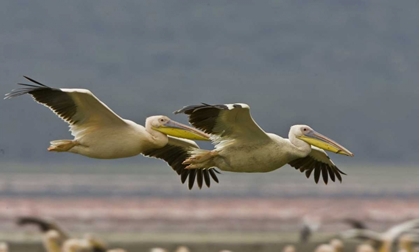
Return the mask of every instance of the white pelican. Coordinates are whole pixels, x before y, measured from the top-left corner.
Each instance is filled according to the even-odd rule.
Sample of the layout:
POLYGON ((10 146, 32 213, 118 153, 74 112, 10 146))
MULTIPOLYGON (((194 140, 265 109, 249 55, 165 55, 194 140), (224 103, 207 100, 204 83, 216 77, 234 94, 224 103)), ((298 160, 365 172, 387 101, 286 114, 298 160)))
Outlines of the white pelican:
POLYGON ((19 217, 16 222, 19 226, 32 225, 37 226, 42 233, 44 233, 53 230, 57 232, 59 236, 61 241, 63 241, 69 238, 69 236, 66 231, 65 231, 55 223, 52 221, 36 217, 25 216, 23 217, 19 217))
POLYGON ((71 238, 65 241, 62 247, 62 251, 65 252, 79 252, 98 251, 103 252, 107 250, 103 247, 94 247, 90 240, 88 239, 71 238))
POLYGON ((415 246, 413 246, 414 241, 416 241, 416 238, 418 243, 418 233, 417 235, 409 234, 404 234, 400 236, 398 240, 398 246, 399 252, 405 251, 408 252, 414 252, 415 250, 415 246))
POLYGON ((151 252, 168 252, 168 250, 162 248, 156 247, 152 248, 148 251, 151 252))
POLYGON ((321 219, 315 216, 313 216, 305 215, 303 218, 303 225, 301 229, 300 230, 300 240, 299 238, 300 243, 307 243, 314 232, 318 231, 320 229, 321 225, 321 219))
POLYGON ((17 219, 17 224, 22 226, 27 225, 34 225, 38 227, 43 234, 42 240, 44 247, 47 252, 60 252, 62 246, 65 241, 69 239, 69 235, 64 231, 58 225, 51 221, 35 217, 21 217, 17 219))
POLYGON ((315 252, 336 252, 334 248, 334 247, 329 244, 322 244, 318 245, 314 251, 315 252))
POLYGON ((282 252, 296 252, 296 249, 294 245, 285 245, 287 246, 283 247, 282 252))
POLYGON ((9 251, 9 247, 7 243, 5 242, 0 242, 0 252, 7 252, 9 251))
POLYGON ((71 140, 59 140, 51 141, 51 145, 47 150, 59 152, 69 152, 100 159, 112 159, 129 157, 142 154, 163 159, 181 176, 182 184, 189 175, 189 188, 192 188, 196 176, 200 189, 204 178, 206 185, 210 186, 210 176, 218 183, 214 169, 199 171, 184 170, 185 166, 177 156, 184 156, 189 150, 199 147, 192 141, 170 137, 166 135, 197 140, 208 140, 208 135, 189 126, 173 121, 165 116, 152 116, 147 118, 145 127, 120 117, 97 98, 88 89, 52 88, 25 76, 24 77, 35 84, 18 84, 25 87, 16 89, 5 95, 5 99, 27 94, 31 94, 35 101, 48 107, 57 115, 70 125, 70 130, 75 139, 71 140))
POLYGON ((356 247, 356 252, 376 252, 376 248, 375 250, 371 244, 361 244, 356 247))
POLYGON ((344 245, 342 241, 338 239, 334 238, 335 239, 330 240, 329 245, 333 247, 335 252, 343 252, 344 250, 344 245))
POLYGON ((184 246, 180 246, 178 247, 173 251, 176 252, 190 252, 190 249, 188 247, 184 246))
POLYGON ((379 248, 379 252, 388 252, 392 251, 392 245, 396 242, 398 238, 405 234, 412 235, 411 237, 417 237, 417 243, 418 241, 418 237, 419 219, 413 219, 396 225, 390 228, 382 233, 367 229, 352 229, 341 232, 340 236, 345 239, 350 239, 354 238, 357 239, 368 240, 376 244, 379 248))
POLYGON ((84 238, 72 238, 61 228, 55 223, 41 218, 35 217, 20 217, 17 221, 17 225, 36 225, 40 230, 43 234, 43 241, 44 247, 47 252, 58 252, 62 251, 69 252, 92 251, 99 252, 123 252, 126 250, 118 249, 114 249, 108 250, 104 242, 96 238, 90 234, 86 234, 84 238))
POLYGON ((59 232, 58 232, 55 230, 50 230, 45 233, 44 234, 42 239, 44 247, 46 251, 47 252, 61 252, 61 238, 59 232))
POLYGON ((108 249, 106 244, 101 240, 95 237, 90 234, 86 234, 84 237, 80 239, 76 238, 69 239, 65 242, 64 243, 62 249, 63 252, 127 252, 124 250, 119 248, 113 249, 108 249))
POLYGON ((308 176, 314 171, 314 179, 317 184, 321 173, 325 183, 328 183, 328 174, 333 182, 337 178, 341 182, 341 174, 343 174, 331 160, 323 149, 348 156, 354 156, 351 152, 334 141, 316 132, 307 125, 295 125, 291 127, 288 140, 277 135, 264 132, 254 121, 250 114, 250 109, 248 105, 243 103, 216 105, 203 104, 187 106, 173 113, 186 113, 189 117, 189 122, 197 128, 211 135, 211 138, 216 147, 212 151, 197 149, 190 152, 190 157, 184 161, 188 169, 205 169, 216 167, 224 171, 239 172, 269 172, 279 168, 288 163, 308 176))

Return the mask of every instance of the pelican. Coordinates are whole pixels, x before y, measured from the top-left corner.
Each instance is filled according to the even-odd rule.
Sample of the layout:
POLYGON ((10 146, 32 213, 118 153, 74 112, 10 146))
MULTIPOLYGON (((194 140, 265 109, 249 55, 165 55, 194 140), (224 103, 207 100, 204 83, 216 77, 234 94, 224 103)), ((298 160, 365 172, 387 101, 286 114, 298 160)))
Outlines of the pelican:
POLYGON ((299 239, 300 243, 307 243, 312 235, 313 235, 313 233, 319 230, 321 226, 321 219, 316 217, 311 217, 307 215, 303 217, 303 225, 300 231, 299 239))
POLYGON ((8 252, 9 250, 9 248, 8 243, 4 242, 0 242, 0 252, 8 252))
POLYGON ((83 238, 72 238, 65 241, 62 247, 62 251, 65 252, 86 252, 90 251, 105 252, 107 251, 105 246, 102 241, 99 241, 95 239, 89 235, 85 235, 85 237, 83 238))
POLYGON ((309 178, 310 174, 314 171, 314 179, 317 184, 321 174, 326 185, 328 182, 328 175, 334 182, 336 177, 341 183, 341 174, 345 174, 331 161, 325 150, 349 156, 354 156, 351 152, 336 142, 322 135, 306 125, 293 125, 289 132, 289 140, 274 134, 264 132, 255 122, 250 114, 250 108, 247 104, 239 103, 232 104, 212 105, 204 103, 200 105, 191 105, 174 112, 175 114, 183 113, 189 116, 189 122, 195 127, 211 135, 211 139, 215 145, 215 150, 206 150, 196 149, 190 152, 189 156, 183 163, 187 165, 186 169, 205 169, 216 167, 223 171, 240 172, 269 172, 279 168, 286 164, 289 164, 302 172, 309 178))
POLYGON ((93 251, 98 252, 125 252, 125 250, 119 249, 113 249, 109 250, 103 241, 96 238, 90 234, 86 234, 84 238, 71 238, 68 233, 63 230, 60 226, 53 222, 41 218, 25 216, 17 219, 17 224, 22 226, 27 225, 36 225, 40 230, 43 234, 43 244, 47 252, 58 252, 62 251, 67 252, 93 251))
POLYGON ((329 245, 333 247, 335 252, 343 252, 344 250, 344 245, 342 241, 338 239, 334 238, 335 239, 330 240, 329 245))
POLYGON ((356 247, 356 252, 374 252, 376 251, 371 244, 361 244, 356 247))
POLYGON ((65 242, 64 243, 62 249, 63 252, 127 252, 124 250, 119 248, 115 249, 107 249, 107 247, 105 243, 97 238, 90 234, 85 234, 84 238, 78 239, 80 238, 75 238, 69 239, 65 242))
POLYGON ((210 176, 217 182, 216 170, 211 169, 200 172, 184 170, 185 166, 176 156, 184 156, 190 150, 199 147, 196 143, 192 141, 176 138, 177 137, 195 140, 208 140, 208 135, 198 130, 174 121, 164 115, 147 117, 145 127, 132 121, 121 118, 87 89, 59 88, 52 88, 28 77, 23 76, 34 84, 28 84, 18 83, 24 88, 18 88, 5 95, 5 99, 27 94, 31 94, 35 101, 49 108, 58 116, 69 124, 71 133, 75 136, 73 140, 53 140, 47 151, 60 152, 69 152, 97 159, 112 159, 130 157, 140 154, 163 159, 180 175, 183 184, 189 176, 189 189, 193 187, 195 176, 200 189, 204 178, 206 185, 210 187, 210 176))
POLYGON ((62 246, 65 241, 69 239, 69 235, 54 222, 39 218, 35 217, 21 217, 17 219, 17 224, 22 226, 27 225, 37 225, 40 230, 43 234, 42 240, 44 247, 47 252, 60 252, 62 246))
POLYGON ((44 235, 42 239, 44 247, 46 251, 47 252, 61 252, 61 242, 60 244, 61 238, 59 232, 58 232, 55 230, 48 230, 44 235))
POLYGON ((392 247, 395 242, 399 238, 403 235, 407 235, 406 237, 412 238, 417 237, 416 240, 418 243, 418 237, 419 219, 412 219, 399 224, 393 226, 384 232, 382 233, 367 229, 352 229, 341 232, 340 236, 345 239, 350 239, 354 238, 372 241, 376 245, 379 247, 379 252, 388 252, 392 251, 392 247))
POLYGON ((415 250, 415 249, 413 245, 414 241, 418 240, 418 235, 408 234, 404 234, 400 236, 398 240, 398 244, 399 252, 405 251, 408 252, 414 252, 415 250))
POLYGON ((176 252, 190 252, 190 249, 188 247, 184 246, 180 246, 178 247, 173 251, 176 252))
POLYGON ((317 252, 336 252, 334 247, 329 244, 321 244, 319 245, 318 245, 314 251, 317 252))
POLYGON ((285 252, 296 252, 296 249, 294 245, 285 245, 287 246, 283 247, 282 251, 285 252))
POLYGON ((167 252, 169 251, 163 248, 157 247, 153 247, 155 248, 152 248, 148 251, 153 252, 167 252))
POLYGON ((36 217, 24 216, 23 217, 19 217, 16 222, 19 226, 34 225, 38 227, 40 231, 44 233, 53 230, 57 232, 59 237, 60 237, 61 242, 69 238, 69 237, 68 233, 55 223, 55 222, 40 218, 36 217))

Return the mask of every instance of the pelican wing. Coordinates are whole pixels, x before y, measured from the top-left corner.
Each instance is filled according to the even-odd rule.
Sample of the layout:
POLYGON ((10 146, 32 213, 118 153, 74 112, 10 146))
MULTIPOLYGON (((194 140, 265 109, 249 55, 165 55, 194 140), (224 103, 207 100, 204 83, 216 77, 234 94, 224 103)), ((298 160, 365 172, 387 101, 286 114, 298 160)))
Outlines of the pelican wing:
POLYGON ((73 136, 75 136, 77 129, 89 127, 96 128, 92 125, 103 124, 108 126, 122 124, 126 124, 123 120, 90 92, 89 90, 83 89, 62 89, 52 88, 32 79, 28 77, 24 76, 25 78, 34 83, 35 84, 26 84, 20 83, 18 84, 24 87, 12 90, 11 92, 5 95, 5 99, 11 98, 26 94, 32 95, 35 101, 49 108, 63 120, 70 124, 73 136))
POLYGON ((247 140, 258 139, 258 140, 265 139, 269 140, 269 138, 265 132, 256 124, 250 114, 250 109, 248 105, 241 103, 231 104, 211 105, 203 103, 202 105, 195 105, 187 106, 179 110, 174 112, 175 114, 182 113, 189 115, 189 122, 195 127, 207 133, 219 136, 222 138, 246 138, 247 140))
POLYGON ((40 231, 44 233, 53 230, 57 231, 63 239, 67 239, 69 236, 66 232, 61 229, 58 225, 53 222, 43 219, 35 217, 31 217, 27 216, 29 217, 19 217, 17 220, 17 224, 21 226, 28 225, 37 225, 40 230, 40 231))
POLYGON ((305 172, 306 177, 309 178, 312 172, 314 171, 314 179, 317 184, 321 174, 326 185, 328 182, 328 176, 334 183, 336 177, 340 182, 342 181, 341 174, 347 175, 339 169, 331 160, 325 151, 321 149, 311 145, 312 149, 310 154, 303 158, 299 158, 289 162, 289 165, 301 171, 301 172, 305 172))
POLYGON ((350 225, 352 228, 357 229, 367 229, 367 227, 365 223, 360 220, 355 219, 351 218, 346 218, 342 220, 344 221, 342 222, 344 222, 350 225))
POLYGON ((408 232, 412 230, 418 230, 419 228, 419 219, 415 219, 407 221, 406 221, 392 227, 385 232, 385 236, 390 239, 395 239, 402 234, 406 232, 408 232))
POLYGON ((168 144, 161 148, 153 149, 143 152, 143 155, 157 158, 165 160, 173 169, 177 174, 181 176, 181 182, 184 184, 188 177, 188 185, 190 190, 193 186, 196 178, 198 187, 201 189, 203 184, 203 179, 208 188, 210 187, 211 177, 215 182, 219 183, 216 173, 220 173, 216 169, 212 168, 208 169, 185 169, 186 165, 182 164, 184 160, 190 157, 189 151, 199 147, 196 143, 190 140, 182 139, 168 136, 168 144))
POLYGON ((382 242, 382 239, 381 234, 372 230, 364 229, 350 229, 348 230, 347 230, 340 232, 339 236, 344 239, 357 239, 366 240, 366 239, 375 241, 376 242, 382 242))

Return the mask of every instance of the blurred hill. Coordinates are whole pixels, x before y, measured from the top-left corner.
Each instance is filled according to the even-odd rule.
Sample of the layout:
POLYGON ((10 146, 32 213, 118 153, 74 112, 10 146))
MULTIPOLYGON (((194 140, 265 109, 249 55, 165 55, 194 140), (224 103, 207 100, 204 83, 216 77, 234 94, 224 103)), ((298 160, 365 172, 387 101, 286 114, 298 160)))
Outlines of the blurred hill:
MULTIPOLYGON (((186 117, 170 115, 173 111, 185 105, 202 102, 213 103, 245 102, 251 106, 254 118, 267 132, 274 132, 286 137, 291 124, 305 123, 342 144, 355 153, 355 158, 331 157, 339 162, 416 164, 418 160, 418 90, 418 1, 320 1, 312 2, 290 1, 231 1, 227 2, 155 1, 112 1, 88 2, 82 1, 60 2, 48 1, 0 1, 1 92, 6 93, 16 87, 15 83, 24 81, 22 74, 54 87, 83 87, 89 89, 121 116, 142 123, 149 115, 164 114, 186 123, 186 117)), ((46 163, 59 161, 77 163, 113 164, 139 162, 150 163, 152 159, 136 158, 114 161, 99 161, 68 154, 57 155, 46 152, 50 140, 71 138, 64 123, 44 107, 37 105, 28 96, 0 102, 0 162, 20 161, 46 163)))

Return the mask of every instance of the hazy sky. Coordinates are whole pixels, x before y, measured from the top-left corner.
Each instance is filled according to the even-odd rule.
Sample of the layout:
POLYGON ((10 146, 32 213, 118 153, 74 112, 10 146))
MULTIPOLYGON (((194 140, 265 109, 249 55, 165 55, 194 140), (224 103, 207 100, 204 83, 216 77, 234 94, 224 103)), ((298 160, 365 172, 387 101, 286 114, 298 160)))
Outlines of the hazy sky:
MULTIPOLYGON (((148 115, 164 114, 182 122, 188 122, 184 115, 172 115, 173 111, 183 106, 202 102, 211 103, 225 103, 242 102, 250 105, 253 117, 264 130, 286 137, 291 124, 303 123, 341 143, 355 154, 354 158, 332 156, 340 162, 368 163, 389 162, 403 164, 414 164, 418 162, 419 117, 418 102, 418 1, 144 1, 0 1, 0 93, 4 94, 16 87, 16 82, 26 82, 21 75, 26 75, 53 87, 81 87, 89 89, 119 115, 142 124, 148 115)), ((9 100, 0 100, 0 161, 50 162, 63 160, 71 162, 93 162, 87 158, 69 154, 47 153, 50 140, 72 138, 65 124, 46 108, 34 103, 29 96, 9 100)), ((117 162, 149 162, 145 157, 135 157, 117 162)))

